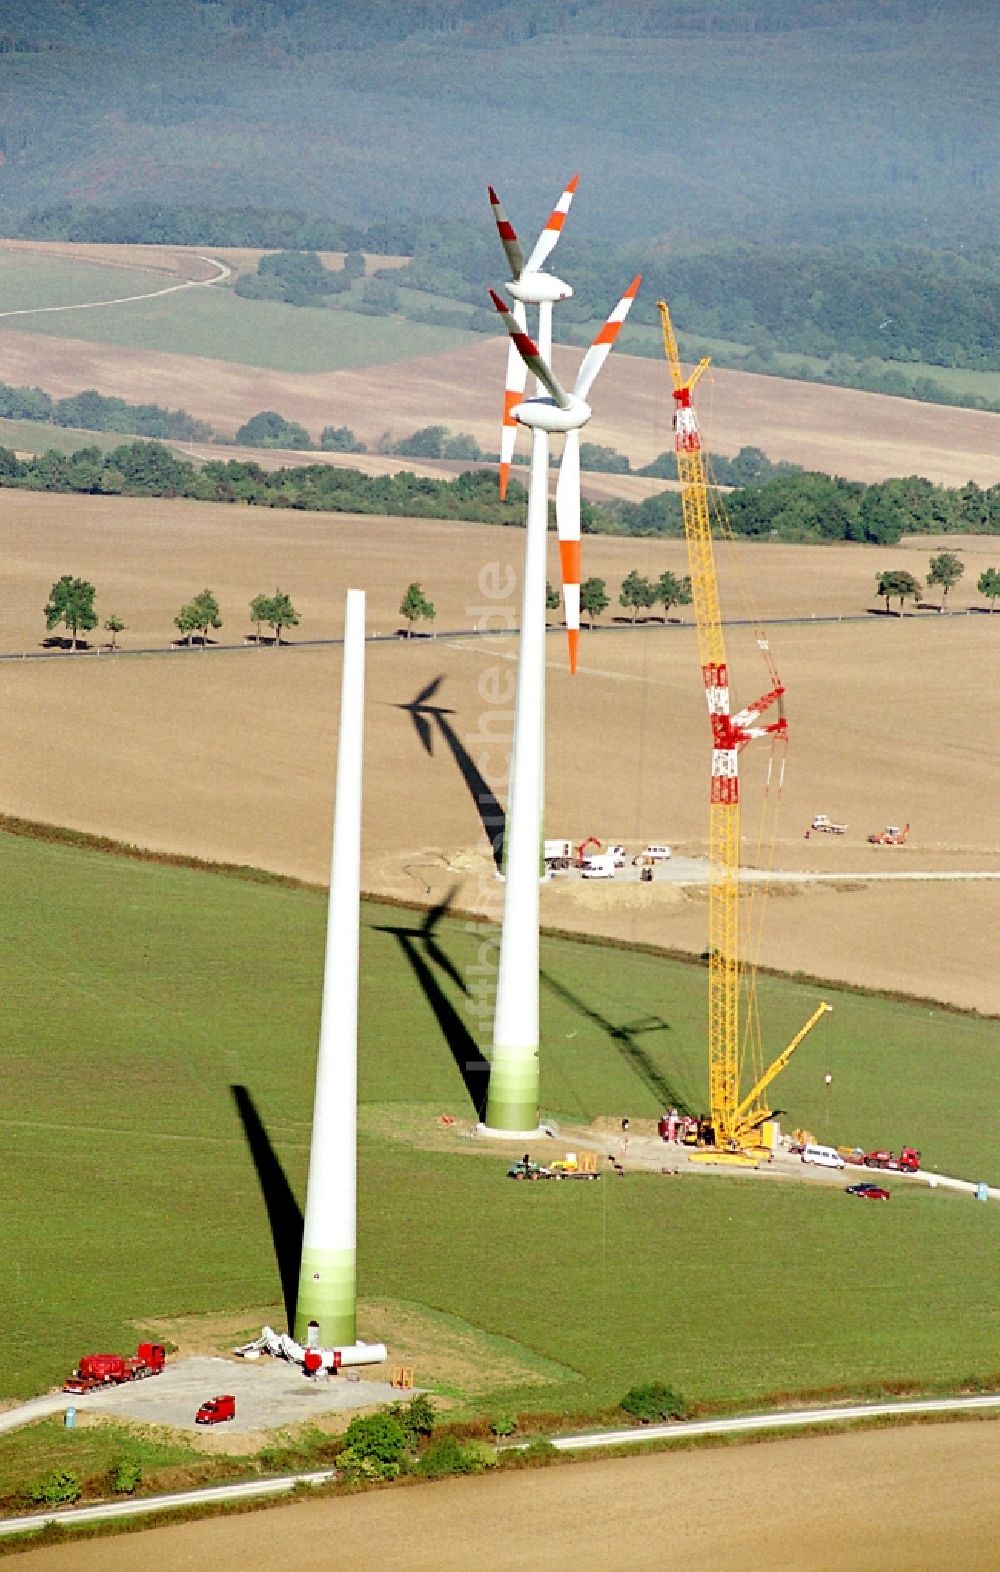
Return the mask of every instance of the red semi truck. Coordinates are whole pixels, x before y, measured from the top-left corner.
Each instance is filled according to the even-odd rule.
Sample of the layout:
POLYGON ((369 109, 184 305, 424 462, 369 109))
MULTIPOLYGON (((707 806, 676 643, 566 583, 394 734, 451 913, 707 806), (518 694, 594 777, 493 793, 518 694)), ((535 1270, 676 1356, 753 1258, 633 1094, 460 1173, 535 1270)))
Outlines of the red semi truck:
POLYGON ((81 1357, 78 1367, 64 1385, 64 1391, 78 1395, 103 1387, 145 1378, 161 1373, 165 1364, 165 1351, 162 1345, 145 1342, 139 1345, 135 1356, 128 1357, 115 1354, 88 1354, 81 1357))
POLYGON ((864 1158, 865 1166, 900 1172, 917 1172, 920 1167, 920 1151, 909 1147, 902 1147, 898 1159, 891 1151, 879 1150, 868 1152, 864 1158))

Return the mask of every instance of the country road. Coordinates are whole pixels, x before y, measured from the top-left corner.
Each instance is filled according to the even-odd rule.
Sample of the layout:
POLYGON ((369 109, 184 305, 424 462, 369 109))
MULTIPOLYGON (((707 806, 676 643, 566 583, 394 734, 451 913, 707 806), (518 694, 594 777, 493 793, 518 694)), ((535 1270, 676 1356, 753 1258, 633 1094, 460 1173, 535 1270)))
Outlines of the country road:
MULTIPOLYGON (((1000 1394, 971 1397, 899 1401, 754 1414, 727 1419, 681 1422, 552 1438, 552 1444, 558 1451, 575 1452, 672 1440, 685 1441, 700 1437, 739 1435, 886 1418, 922 1417, 945 1414, 966 1414, 987 1417, 1000 1411, 1000 1394)), ((321 1485, 335 1476, 331 1469, 249 1482, 9 1518, 0 1521, 0 1536, 29 1532, 53 1521, 69 1527, 200 1505, 252 1499, 272 1494, 286 1494, 299 1485, 321 1485)))

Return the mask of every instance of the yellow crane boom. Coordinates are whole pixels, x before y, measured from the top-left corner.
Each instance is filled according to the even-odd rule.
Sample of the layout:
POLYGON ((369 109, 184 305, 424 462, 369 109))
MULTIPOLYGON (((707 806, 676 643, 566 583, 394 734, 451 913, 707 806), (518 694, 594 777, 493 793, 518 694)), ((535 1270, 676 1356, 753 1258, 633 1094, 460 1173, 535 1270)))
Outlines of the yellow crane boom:
POLYGON ((710 363, 706 357, 685 379, 667 303, 659 301, 663 344, 672 379, 674 404, 674 442, 701 667, 712 734, 712 759, 709 817, 709 1102, 716 1152, 734 1152, 755 1141, 757 1130, 770 1113, 757 1101, 828 1007, 822 1006, 742 1100, 739 1093, 740 993, 741 971, 739 949, 740 804, 738 759, 741 751, 753 737, 785 735, 788 729, 780 706, 784 691, 771 667, 773 687, 756 702, 734 714, 731 710, 728 670, 709 507, 705 458, 691 393, 710 363), (779 707, 778 719, 760 726, 755 723, 772 704, 779 707))

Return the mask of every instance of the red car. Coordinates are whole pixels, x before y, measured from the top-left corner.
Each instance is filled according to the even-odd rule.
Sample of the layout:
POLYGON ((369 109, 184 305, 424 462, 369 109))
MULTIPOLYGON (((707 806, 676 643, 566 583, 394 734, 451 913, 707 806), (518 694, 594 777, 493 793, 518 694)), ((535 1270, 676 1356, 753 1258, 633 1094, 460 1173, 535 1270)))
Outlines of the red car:
POLYGON ((891 1192, 886 1188, 869 1183, 861 1183, 845 1187, 845 1193, 873 1200, 888 1200, 891 1192))

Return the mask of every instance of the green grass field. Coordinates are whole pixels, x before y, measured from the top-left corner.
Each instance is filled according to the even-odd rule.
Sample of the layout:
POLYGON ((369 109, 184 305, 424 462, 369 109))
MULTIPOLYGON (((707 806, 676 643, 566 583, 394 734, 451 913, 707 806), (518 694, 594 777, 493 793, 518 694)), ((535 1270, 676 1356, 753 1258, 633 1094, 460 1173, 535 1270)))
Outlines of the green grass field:
POLYGON ((43 422, 19 421, 0 418, 0 445, 22 453, 40 453, 51 450, 69 454, 86 447, 97 447, 103 452, 109 452, 133 439, 119 433, 107 432, 94 432, 78 428, 69 428, 43 422))
MULTIPOLYGON (((94 300, 108 300, 151 292, 178 281, 167 274, 33 253, 0 251, 0 313, 49 307, 75 305, 94 300)), ((64 320, 87 314, 55 312, 51 316, 63 319, 63 325, 52 329, 62 335, 72 335, 64 320)), ((19 320, 8 319, 13 324, 19 320)))
MULTIPOLYGON (((576 1413, 614 1402, 634 1380, 665 1376, 693 1400, 727 1402, 795 1389, 899 1379, 952 1382, 995 1371, 997 1207, 896 1185, 890 1205, 870 1206, 830 1189, 736 1177, 602 1179, 597 1185, 512 1186, 503 1178, 507 1159, 466 1140, 441 1149, 436 1116, 472 1112, 462 1077, 408 956, 420 955, 446 1003, 463 1019, 461 984, 483 934, 443 921, 437 936, 458 982, 411 937, 420 914, 367 905, 363 933, 359 1282, 361 1298, 444 1311, 522 1351, 522 1372, 504 1390, 466 1388, 465 1399, 576 1413)), ((321 894, 1 835, 0 931, 5 977, 6 1103, 2 1119, 5 1258, 0 1283, 0 1398, 27 1395, 57 1381, 87 1347, 128 1347, 148 1319, 247 1309, 279 1301, 279 1282, 265 1209, 230 1087, 246 1087, 296 1196, 304 1195, 326 902, 321 894)), ((791 1063, 776 1101, 822 1137, 865 1144, 918 1144, 929 1167, 994 1180, 995 1139, 986 1113, 997 1105, 1000 1024, 829 990, 835 1011, 791 1063)), ((704 972, 694 965, 550 938, 543 948, 543 1107, 563 1120, 655 1116, 668 1097, 698 1109, 705 1097, 704 972)), ((819 990, 765 978, 761 1003, 777 1048, 806 1017, 819 990)))
POLYGON ((227 288, 190 289, 148 300, 82 311, 7 318, 5 325, 25 331, 158 352, 172 353, 290 372, 315 373, 350 369, 438 352, 471 342, 473 335, 461 329, 433 327, 396 317, 371 316, 337 308, 291 306, 280 303, 243 300, 227 288))

